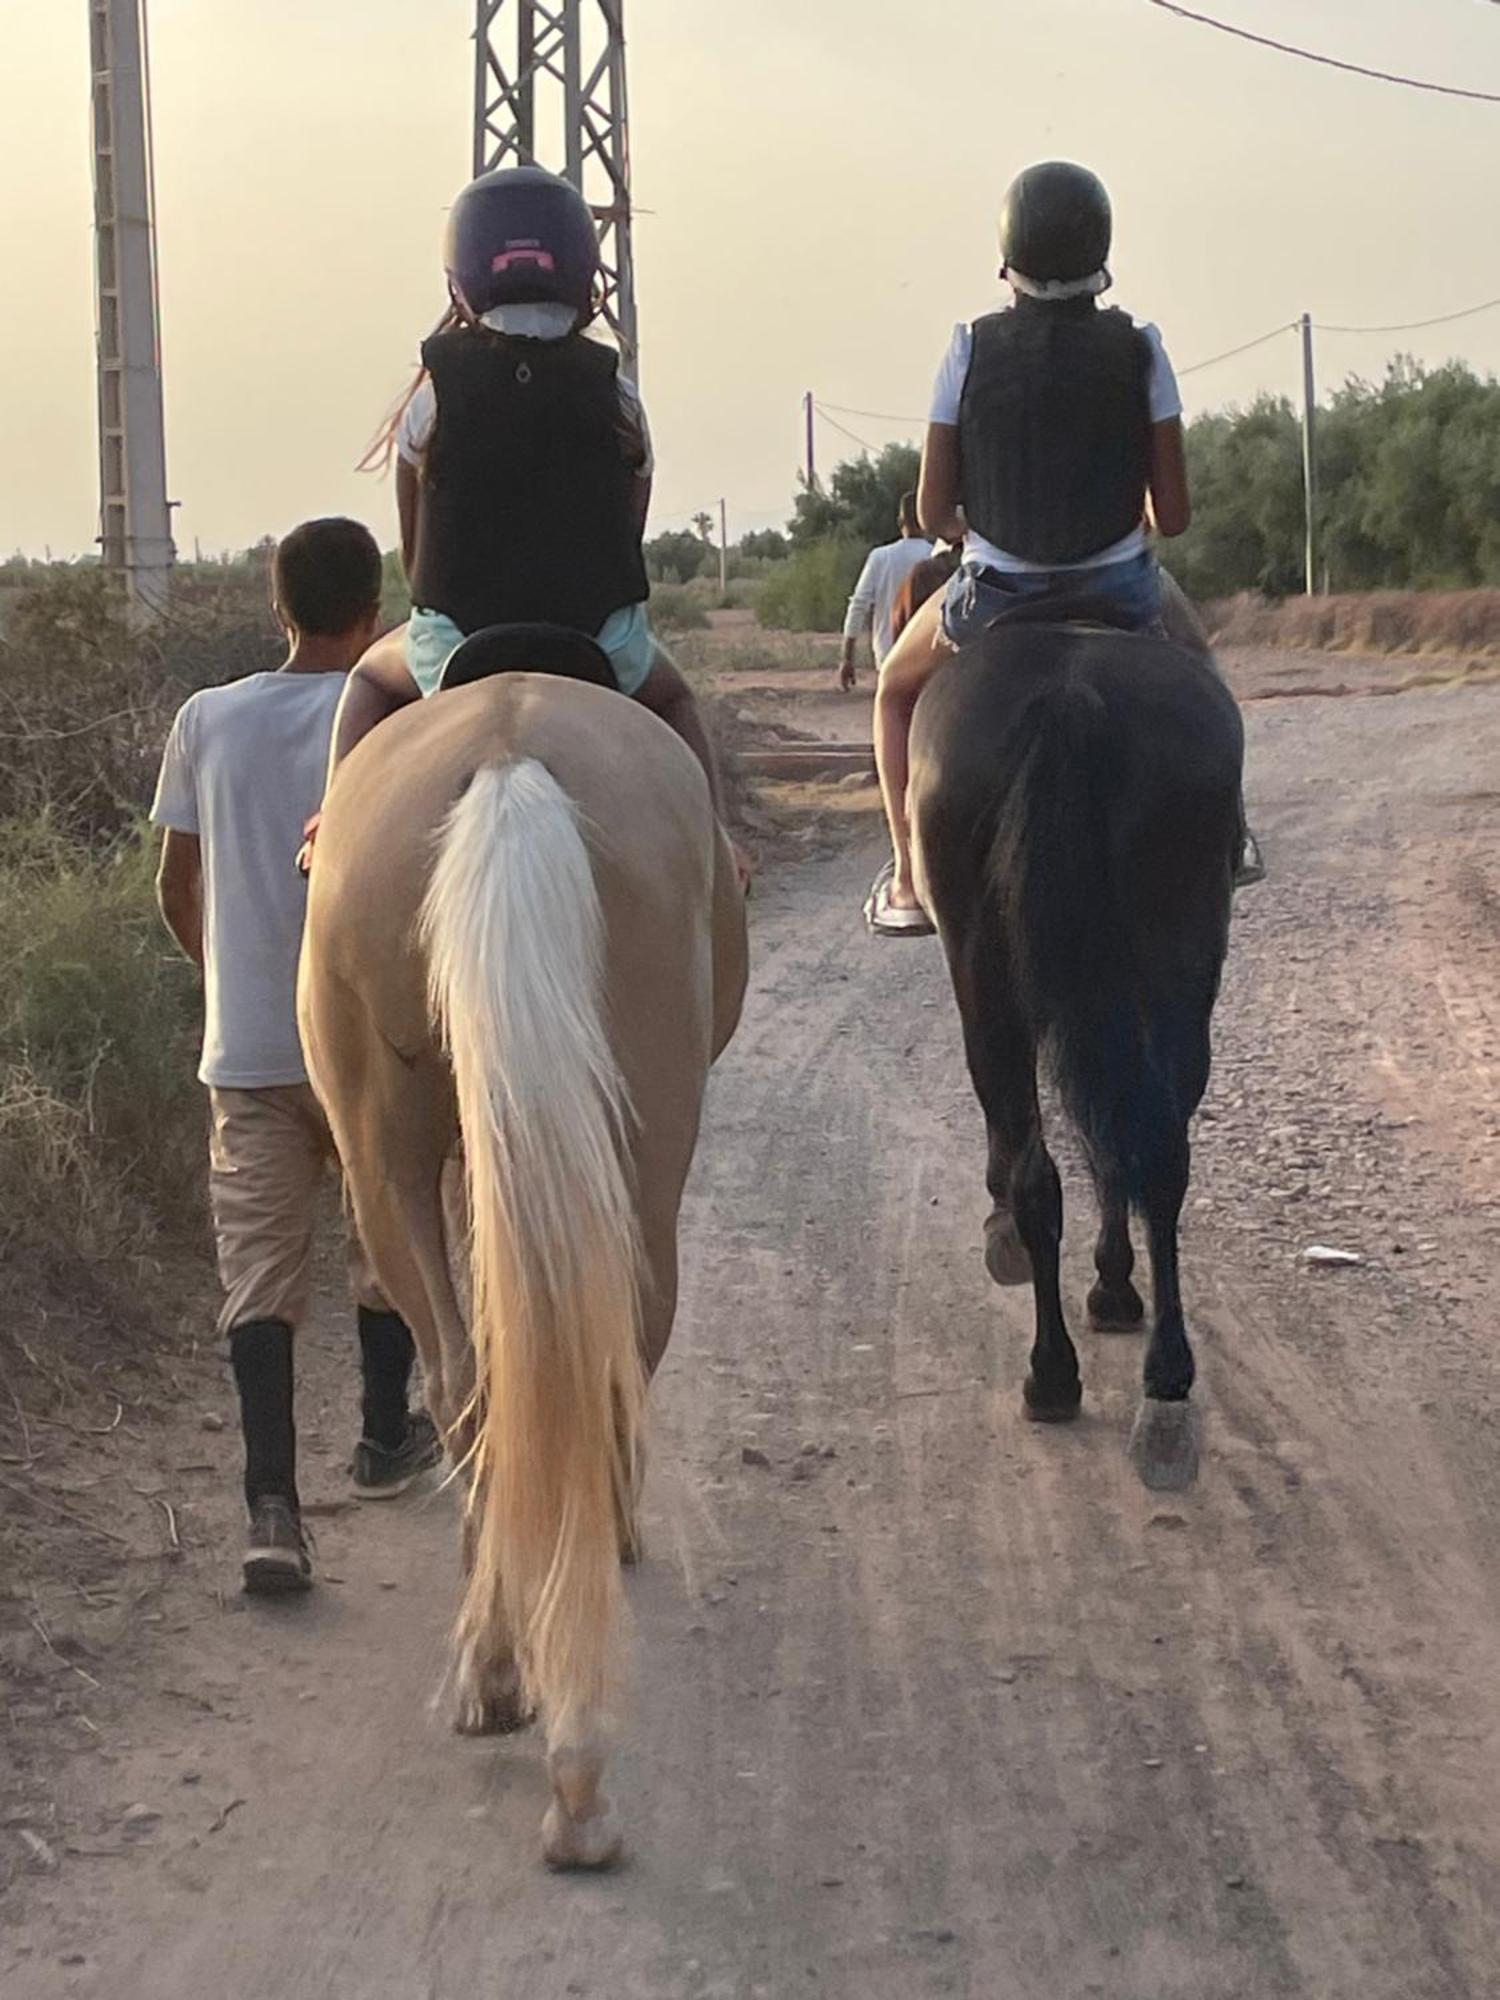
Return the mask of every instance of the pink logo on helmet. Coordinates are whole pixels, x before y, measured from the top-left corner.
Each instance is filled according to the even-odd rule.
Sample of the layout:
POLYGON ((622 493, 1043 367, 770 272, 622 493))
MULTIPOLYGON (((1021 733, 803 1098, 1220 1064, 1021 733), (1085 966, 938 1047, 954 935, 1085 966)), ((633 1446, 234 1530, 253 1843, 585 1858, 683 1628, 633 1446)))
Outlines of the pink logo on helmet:
POLYGON ((514 239, 507 243, 506 249, 492 258, 491 273, 505 272, 517 266, 529 266, 550 272, 556 269, 554 256, 543 247, 538 239, 514 239))

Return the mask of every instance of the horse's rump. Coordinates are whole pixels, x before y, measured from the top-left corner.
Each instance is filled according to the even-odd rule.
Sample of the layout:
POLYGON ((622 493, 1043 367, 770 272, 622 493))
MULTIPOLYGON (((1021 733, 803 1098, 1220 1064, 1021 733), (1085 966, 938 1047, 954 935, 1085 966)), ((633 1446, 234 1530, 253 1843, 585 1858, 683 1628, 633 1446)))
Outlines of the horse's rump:
POLYGON ((574 1768, 597 1723, 645 1375, 661 1356, 676 1303, 676 1220, 710 1061, 733 1027, 744 979, 744 911, 702 771, 680 739, 641 707, 595 687, 543 675, 510 674, 436 696, 381 725, 347 760, 329 796, 312 880, 299 998, 310 1071, 335 1131, 361 1232, 382 1285, 412 1326, 449 1441, 475 1449, 470 1585, 461 1624, 461 1659, 483 1674, 511 1657, 548 1719, 553 1755, 572 1757, 548 1850, 567 1860, 598 1854, 568 1815, 591 1790, 574 1768), (461 1148, 468 1176, 474 1324, 465 1330, 448 1264, 439 1190, 448 1159, 461 1148))
POLYGON ((1036 1040, 1050 1055, 1071 1112, 1091 1144, 1113 1157, 1136 1158, 1159 1096, 1153 1083, 1173 1068, 1154 1045, 1181 1013, 1207 1019, 1222 962, 1237 830, 1243 735, 1237 708, 1206 659, 1157 638, 1008 621, 943 669, 919 705, 913 733, 913 812, 918 864, 937 908, 979 905, 1000 933, 1020 1003, 1036 1040))

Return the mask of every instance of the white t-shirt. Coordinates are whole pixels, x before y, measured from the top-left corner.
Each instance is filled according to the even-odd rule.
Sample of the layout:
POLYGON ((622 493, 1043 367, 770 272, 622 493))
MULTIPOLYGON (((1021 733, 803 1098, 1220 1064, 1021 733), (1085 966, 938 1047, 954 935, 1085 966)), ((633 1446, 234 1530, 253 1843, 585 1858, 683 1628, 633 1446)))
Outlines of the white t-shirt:
MULTIPOLYGON (((552 301, 501 306, 482 316, 484 324, 501 333, 547 341, 562 339, 572 332, 578 318, 573 308, 552 301)), ((617 375, 623 449, 641 479, 651 479, 655 470, 649 427, 638 389, 623 373, 617 375)), ((397 435, 398 455, 420 469, 433 433, 437 411, 435 390, 430 378, 423 378, 402 414, 397 435)))
MULTIPOLYGON (((962 394, 972 352, 972 330, 968 323, 958 324, 935 378, 930 413, 931 423, 958 426, 962 394)), ((1157 326, 1148 323, 1139 325, 1150 352, 1148 391, 1150 419, 1153 424, 1181 416, 1182 404, 1174 372, 1157 326)), ((1056 566, 1029 562, 1000 550, 971 528, 965 538, 963 561, 1004 572, 1032 572, 1056 566)), ((1144 524, 1113 545, 1067 568, 1091 568, 1128 559, 1142 552, 1146 545, 1144 524)))
POLYGON ((296 1018, 295 990, 306 902, 306 884, 294 865, 304 823, 321 802, 335 711, 347 677, 341 673, 260 672, 224 687, 200 690, 179 710, 169 734, 151 814, 155 824, 199 837, 202 863, 205 1012, 200 1080, 225 1088, 265 1088, 307 1081, 296 1018))
POLYGON ((869 553, 850 598, 843 628, 845 637, 857 637, 869 631, 877 668, 893 647, 892 621, 896 600, 913 567, 933 553, 933 542, 918 535, 876 547, 869 553))

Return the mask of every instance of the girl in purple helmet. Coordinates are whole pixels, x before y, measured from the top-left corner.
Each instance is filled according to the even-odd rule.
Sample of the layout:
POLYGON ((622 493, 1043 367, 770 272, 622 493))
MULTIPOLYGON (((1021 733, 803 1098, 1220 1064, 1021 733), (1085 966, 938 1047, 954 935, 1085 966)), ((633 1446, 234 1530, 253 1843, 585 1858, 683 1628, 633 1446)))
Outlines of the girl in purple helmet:
POLYGON ((438 691, 447 662, 466 637, 489 626, 539 622, 586 634, 605 652, 619 689, 650 707, 689 744, 719 797, 713 757, 692 691, 652 634, 645 609, 649 588, 641 546, 654 473, 650 436, 641 399, 614 349, 585 334, 599 304, 600 253, 592 213, 570 182, 529 165, 487 173, 462 190, 449 215, 444 252, 451 308, 422 346, 422 373, 365 461, 386 463, 394 450, 402 557, 413 601, 409 623, 372 646, 351 676, 337 718, 329 775, 358 740, 396 708, 438 691))

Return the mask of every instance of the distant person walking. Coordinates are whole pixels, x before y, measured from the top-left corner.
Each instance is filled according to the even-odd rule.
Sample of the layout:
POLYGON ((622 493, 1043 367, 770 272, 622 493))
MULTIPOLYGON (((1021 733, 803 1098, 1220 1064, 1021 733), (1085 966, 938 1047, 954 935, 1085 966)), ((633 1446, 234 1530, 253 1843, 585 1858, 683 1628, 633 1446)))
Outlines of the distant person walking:
POLYGON ((895 640, 894 614, 898 597, 911 572, 934 552, 932 541, 924 535, 918 523, 916 493, 912 489, 901 495, 898 515, 899 539, 870 550, 849 601, 843 629, 838 684, 844 690, 852 689, 856 681, 856 649, 861 639, 869 639, 877 674, 895 640))
MULTIPOLYGON (((379 549, 360 523, 333 518, 305 523, 280 542, 273 563, 274 604, 290 647, 283 667, 195 693, 173 720, 151 816, 164 831, 158 886, 162 915, 175 940, 204 975, 204 1035, 199 1075, 211 1097, 210 1204, 225 1300, 220 1316, 241 1404, 249 1537, 243 1561, 244 1588, 262 1594, 304 1588, 312 1580, 297 1488, 293 1388, 294 1335, 307 1307, 317 1187, 335 1153, 329 1126, 309 1084, 297 1025, 295 995, 307 890, 291 862, 299 832, 321 795, 335 713, 350 669, 378 630, 382 575, 379 549)), ((414 1347, 410 1332, 376 1288, 358 1240, 350 1234, 350 1264, 363 1366, 363 1424, 353 1461, 354 1490, 368 1499, 398 1494, 441 1455, 431 1417, 407 1406, 414 1347)))

